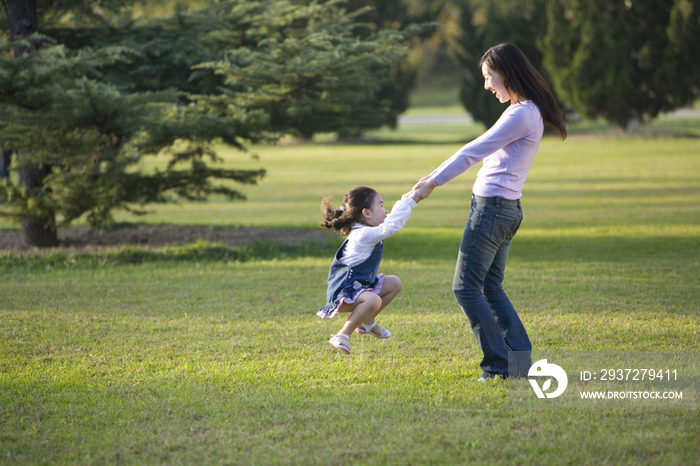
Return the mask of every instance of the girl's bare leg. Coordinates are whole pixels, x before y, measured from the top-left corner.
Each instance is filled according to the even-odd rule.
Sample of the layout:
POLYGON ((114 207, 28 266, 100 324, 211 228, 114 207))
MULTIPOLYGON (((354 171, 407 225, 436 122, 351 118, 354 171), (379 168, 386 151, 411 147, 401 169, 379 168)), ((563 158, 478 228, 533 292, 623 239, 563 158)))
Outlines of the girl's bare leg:
MULTIPOLYGON (((381 298, 381 306, 361 323, 368 325, 375 323, 375 318, 401 291, 402 287, 400 279, 396 276, 390 276, 385 276, 382 288, 382 290, 378 296, 381 298)), ((381 335, 381 329, 376 326, 371 330, 374 334, 381 335)))
POLYGON ((371 292, 361 293, 354 304, 343 304, 338 312, 349 312, 351 313, 346 322, 338 333, 350 336, 358 326, 370 318, 373 320, 373 316, 377 314, 381 308, 383 302, 380 296, 371 292))

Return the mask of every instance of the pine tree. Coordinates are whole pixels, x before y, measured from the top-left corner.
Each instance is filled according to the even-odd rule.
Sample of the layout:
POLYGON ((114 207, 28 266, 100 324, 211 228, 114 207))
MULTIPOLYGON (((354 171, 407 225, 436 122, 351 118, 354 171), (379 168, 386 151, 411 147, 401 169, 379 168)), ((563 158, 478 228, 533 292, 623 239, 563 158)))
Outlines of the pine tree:
POLYGON ((546 56, 545 63, 554 79, 555 89, 578 111, 590 118, 602 117, 616 124, 624 130, 632 120, 643 121, 690 103, 700 95, 700 66, 697 59, 697 52, 700 41, 700 0, 628 0, 617 2, 601 0, 549 0, 547 33, 542 43, 546 56))
MULTIPOLYGON (((377 33, 384 34, 393 34, 402 29, 406 40, 405 45, 412 53, 407 54, 399 61, 393 63, 388 70, 388 77, 375 92, 374 102, 367 102, 371 107, 381 106, 389 110, 373 120, 354 119, 358 124, 345 126, 340 136, 355 136, 361 134, 364 130, 377 128, 385 125, 396 129, 398 117, 407 110, 411 91, 415 88, 419 73, 419 64, 415 47, 420 44, 422 39, 432 34, 438 25, 434 22, 437 16, 436 11, 427 8, 420 14, 411 14, 406 0, 346 0, 340 4, 347 10, 356 12, 358 24, 354 29, 353 34, 359 37, 368 37, 377 33), (407 29, 412 34, 406 34, 407 29)), ((313 0, 302 0, 303 3, 310 4, 313 0)))
MULTIPOLYGON (((6 0, 5 7, 9 28, 9 40, 14 43, 15 47, 5 47, 11 58, 20 60, 27 54, 35 51, 40 41, 15 43, 16 41, 33 36, 37 30, 37 22, 36 1, 6 0)), ((58 242, 55 233, 55 216, 49 212, 34 212, 33 214, 24 218, 22 225, 22 235, 27 243, 31 237, 33 242, 42 246, 56 246, 58 242)), ((18 158, 23 162, 19 171, 19 183, 23 188, 23 192, 35 192, 41 189, 43 185, 43 178, 48 174, 50 169, 48 165, 27 163, 27 155, 24 150, 18 150, 18 158)), ((9 177, 5 177, 6 183, 9 177)))
MULTIPOLYGON (((84 216, 93 227, 109 223, 116 208, 140 213, 140 206, 180 198, 202 201, 214 193, 232 199, 244 198, 233 183, 254 183, 264 175, 264 170, 249 171, 220 168, 213 146, 220 142, 243 149, 248 142, 275 141, 281 134, 338 131, 349 126, 365 126, 386 118, 390 105, 378 99, 376 93, 389 78, 389 70, 403 57, 402 41, 418 31, 379 31, 361 38, 353 34, 358 16, 340 9, 336 0, 325 4, 297 5, 287 0, 222 2, 160 18, 126 19, 117 12, 128 2, 93 2, 77 0, 63 4, 72 8, 73 23, 68 27, 56 20, 55 10, 39 8, 34 28, 18 34, 11 31, 10 41, 0 47, 0 147, 15 148, 14 169, 20 172, 19 183, 4 179, 0 191, 0 213, 35 227, 24 236, 28 245, 53 245, 56 241, 56 229, 84 216), (145 158, 160 154, 170 158, 167 168, 149 174, 134 169, 145 158), (24 50, 30 53, 10 53, 14 50, 24 50)), ((10 27, 17 22, 8 14, 10 27)), ((8 0, 8 4, 30 2, 8 0)))

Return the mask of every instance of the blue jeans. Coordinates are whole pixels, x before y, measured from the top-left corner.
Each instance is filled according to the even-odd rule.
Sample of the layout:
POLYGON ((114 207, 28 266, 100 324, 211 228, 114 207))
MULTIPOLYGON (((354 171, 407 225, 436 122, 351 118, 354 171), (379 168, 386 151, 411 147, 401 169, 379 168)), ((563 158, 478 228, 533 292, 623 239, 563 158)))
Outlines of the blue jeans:
POLYGON ((484 355, 480 365, 483 377, 518 375, 526 375, 531 363, 531 345, 526 330, 502 287, 507 258, 511 242, 523 219, 519 200, 508 200, 498 197, 484 198, 473 194, 470 213, 460 248, 453 284, 453 292, 468 320, 484 355), (517 352, 518 357, 508 366, 508 351, 517 352))

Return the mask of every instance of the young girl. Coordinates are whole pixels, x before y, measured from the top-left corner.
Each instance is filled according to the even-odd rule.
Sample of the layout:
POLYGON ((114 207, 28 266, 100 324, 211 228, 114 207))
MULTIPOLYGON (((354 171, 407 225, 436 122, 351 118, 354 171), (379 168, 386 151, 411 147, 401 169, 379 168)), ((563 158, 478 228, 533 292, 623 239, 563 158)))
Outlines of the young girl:
POLYGON ((428 197, 433 189, 450 181, 481 161, 484 165, 478 172, 471 200, 471 209, 460 248, 453 284, 453 293, 467 318, 484 355, 480 364, 482 372, 479 382, 491 378, 527 374, 530 364, 531 343, 523 325, 502 287, 509 247, 523 219, 520 202, 522 188, 540 144, 545 124, 551 127, 563 140, 566 136, 566 129, 557 104, 545 81, 516 46, 506 43, 491 47, 481 59, 481 71, 485 81, 484 88, 492 93, 502 103, 510 101, 510 105, 495 124, 481 136, 463 147, 430 174, 419 181, 414 188, 419 200, 428 197))
POLYGON ((323 318, 333 318, 339 311, 351 314, 337 335, 332 335, 329 344, 350 355, 349 338, 354 330, 360 335, 368 334, 378 338, 389 338, 391 333, 376 323, 375 318, 401 291, 401 283, 398 277, 378 274, 383 251, 383 241, 403 228, 416 204, 413 193, 406 193, 394 206, 388 217, 382 197, 372 188, 358 187, 346 194, 342 205, 337 209, 333 209, 331 196, 324 198, 320 209, 326 221, 319 225, 331 228, 346 238, 336 253, 330 268, 328 279, 327 304, 316 313, 323 318))

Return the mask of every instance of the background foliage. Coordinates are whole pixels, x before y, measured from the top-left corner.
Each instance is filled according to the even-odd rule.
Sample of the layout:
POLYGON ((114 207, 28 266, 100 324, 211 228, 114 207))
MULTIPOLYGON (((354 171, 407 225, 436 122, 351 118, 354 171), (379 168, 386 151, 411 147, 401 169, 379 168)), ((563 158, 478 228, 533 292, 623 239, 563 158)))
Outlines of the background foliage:
POLYGON ((232 166, 224 170, 213 147, 220 142, 242 149, 249 142, 276 140, 285 134, 304 139, 329 133, 355 137, 381 126, 396 127, 397 117, 407 109, 415 83, 432 73, 441 82, 460 81, 462 103, 474 119, 490 127, 504 108, 484 90, 477 63, 484 51, 497 42, 510 41, 521 47, 552 86, 563 108, 571 117, 605 118, 623 128, 693 102, 700 94, 694 48, 700 40, 700 0, 604 3, 533 0, 522 2, 479 0, 306 1, 190 2, 187 9, 174 2, 89 1, 37 2, 35 29, 18 30, 14 6, 34 3, 6 0, 7 22, 0 22, 0 30, 13 40, 0 46, 0 101, 5 117, 0 120, 0 146, 13 150, 15 174, 3 183, 1 213, 22 222, 27 243, 56 245, 54 228, 85 217, 94 226, 111 223, 114 210, 141 211, 146 204, 224 196, 241 199, 241 184, 259 182, 267 166, 250 172, 232 166), (169 157, 167 168, 146 174, 136 169, 141 158, 159 155, 169 157), (32 237, 31 231, 51 234, 32 237))
POLYGON ((541 43, 545 66, 552 75, 554 86, 562 99, 588 118, 602 117, 625 129, 631 121, 639 121, 656 117, 661 112, 666 112, 690 104, 700 96, 700 67, 693 57, 700 38, 700 0, 660 0, 615 2, 566 0, 549 0, 546 5, 547 17, 546 33, 541 43))
POLYGON ((376 94, 389 79, 389 69, 402 58, 402 42, 420 30, 416 27, 408 31, 382 30, 359 37, 353 32, 361 26, 354 15, 338 8, 338 2, 301 6, 285 1, 267 2, 221 2, 190 10, 179 9, 173 16, 128 18, 119 14, 83 16, 76 14, 70 21, 47 14, 41 20, 56 19, 55 24, 44 24, 31 39, 8 43, 0 49, 0 100, 6 115, 0 123, 1 145, 16 149, 15 170, 38 172, 32 185, 21 175, 17 183, 7 179, 0 194, 5 202, 0 212, 21 221, 37 219, 51 227, 56 215, 60 227, 86 214, 93 227, 110 221, 112 210, 168 200, 172 194, 193 201, 216 193, 238 199, 242 194, 227 182, 255 183, 265 171, 221 170, 211 144, 218 141, 241 149, 246 141, 271 141, 286 133, 308 135, 320 131, 339 131, 350 126, 376 127, 383 124, 392 104, 376 94), (167 154, 171 159, 166 169, 148 175, 132 169, 143 157, 167 154), (29 53, 17 54, 17 49, 27 48, 29 53))

